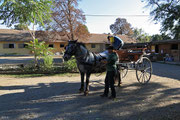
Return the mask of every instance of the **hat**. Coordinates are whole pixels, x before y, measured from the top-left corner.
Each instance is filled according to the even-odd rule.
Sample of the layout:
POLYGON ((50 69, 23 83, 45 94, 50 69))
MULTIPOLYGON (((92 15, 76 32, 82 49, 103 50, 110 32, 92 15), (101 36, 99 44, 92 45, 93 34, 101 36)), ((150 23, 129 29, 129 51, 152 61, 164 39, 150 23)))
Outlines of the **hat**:
POLYGON ((107 49, 108 50, 114 50, 114 47, 110 45, 107 49))

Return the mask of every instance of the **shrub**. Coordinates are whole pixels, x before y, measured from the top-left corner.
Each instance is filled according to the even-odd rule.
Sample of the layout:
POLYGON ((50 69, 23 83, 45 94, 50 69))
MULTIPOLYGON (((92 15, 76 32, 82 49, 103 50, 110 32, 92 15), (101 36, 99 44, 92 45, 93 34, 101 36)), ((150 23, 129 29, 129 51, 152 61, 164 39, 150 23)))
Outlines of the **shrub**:
POLYGON ((53 57, 50 55, 47 55, 43 56, 43 61, 44 59, 43 64, 40 65, 40 69, 42 69, 42 71, 49 71, 53 70, 53 57))
POLYGON ((66 62, 64 62, 64 65, 68 72, 77 72, 78 70, 76 60, 73 56, 73 59, 69 60, 66 62))

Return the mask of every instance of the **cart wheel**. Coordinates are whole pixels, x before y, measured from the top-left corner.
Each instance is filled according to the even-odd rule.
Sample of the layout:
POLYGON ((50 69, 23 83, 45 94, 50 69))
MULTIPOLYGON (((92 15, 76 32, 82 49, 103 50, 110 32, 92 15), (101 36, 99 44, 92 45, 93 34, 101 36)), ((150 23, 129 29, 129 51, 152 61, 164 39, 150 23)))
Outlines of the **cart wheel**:
POLYGON ((150 60, 146 57, 142 57, 142 58, 138 60, 136 67, 136 76, 139 83, 144 84, 148 83, 150 81, 152 73, 152 64, 150 60))
POLYGON ((128 72, 128 67, 126 66, 122 66, 120 70, 119 68, 119 71, 121 75, 120 74, 122 80, 127 74, 128 72))

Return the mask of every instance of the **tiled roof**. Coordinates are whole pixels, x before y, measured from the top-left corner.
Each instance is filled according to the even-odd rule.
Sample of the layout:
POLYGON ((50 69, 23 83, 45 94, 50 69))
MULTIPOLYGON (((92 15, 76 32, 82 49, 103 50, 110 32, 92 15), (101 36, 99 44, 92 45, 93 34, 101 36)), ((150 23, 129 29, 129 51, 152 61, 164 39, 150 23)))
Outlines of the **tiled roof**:
POLYGON ((166 40, 154 41, 150 42, 150 44, 162 44, 175 43, 180 43, 180 39, 168 39, 170 40, 166 40))
MULTIPOLYGON (((108 34, 93 34, 93 32, 87 40, 78 40, 84 43, 107 43, 108 42, 107 38, 108 34)), ((125 43, 135 43, 136 41, 136 40, 126 35, 117 35, 118 37, 122 39, 125 43)))
MULTIPOLYGON (((28 31, 20 30, 4 29, 0 29, 0 41, 16 42, 19 41, 27 42, 31 40, 32 40, 32 38, 29 32, 28 31)), ((68 40, 68 38, 59 34, 47 33, 49 34, 44 34, 44 32, 38 31, 35 33, 37 34, 37 38, 41 41, 56 42, 67 42, 68 40)), ((88 43, 106 43, 108 42, 107 40, 107 36, 109 35, 105 34, 91 34, 90 37, 85 40, 78 40, 79 42, 88 43)), ((126 43, 135 43, 136 41, 136 40, 131 38, 126 35, 116 35, 119 37, 126 43)))

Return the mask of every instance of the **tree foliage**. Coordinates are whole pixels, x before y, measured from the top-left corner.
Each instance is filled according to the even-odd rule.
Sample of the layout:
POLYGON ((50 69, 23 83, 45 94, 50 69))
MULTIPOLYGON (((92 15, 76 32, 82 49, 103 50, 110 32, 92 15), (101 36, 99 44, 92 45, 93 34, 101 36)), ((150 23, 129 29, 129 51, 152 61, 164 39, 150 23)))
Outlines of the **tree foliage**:
MULTIPOLYGON (((39 24, 44 25, 44 21, 49 21, 51 17, 52 0, 1 0, 0 5, 0 20, 2 20, 2 24, 4 24, 8 26, 8 27, 18 23, 26 25, 27 29, 28 27, 28 25, 33 24, 33 29, 32 31, 28 29, 33 39, 32 47, 33 51, 36 51, 36 45, 38 41, 36 39, 34 26, 37 24, 39 24)), ((37 52, 34 53, 35 67, 37 64, 37 52)))
POLYGON ((26 26, 28 25, 22 24, 17 24, 19 25, 14 25, 14 29, 17 30, 28 30, 30 29, 26 26))
POLYGON ((13 24, 20 23, 24 23, 29 25, 29 24, 33 23, 35 24, 39 22, 42 24, 44 24, 43 21, 49 19, 50 17, 51 10, 52 4, 52 0, 1 0, 0 7, 0 20, 3 20, 2 24, 4 24, 8 26, 12 26, 13 24))
POLYGON ((170 37, 167 35, 166 36, 163 32, 163 34, 158 34, 152 35, 151 40, 152 41, 154 41, 167 40, 172 38, 170 37))
POLYGON ((136 42, 144 43, 145 42, 149 42, 151 40, 151 36, 150 36, 146 33, 143 31, 143 29, 134 28, 133 31, 134 34, 132 35, 133 37, 134 38, 138 41, 136 42))
POLYGON ((85 40, 90 36, 90 34, 87 26, 83 24, 79 24, 75 31, 75 35, 78 39, 85 40))
POLYGON ((153 18, 154 21, 161 22, 161 31, 166 33, 170 33, 171 35, 172 36, 177 39, 180 38, 180 31, 179 33, 180 29, 180 1, 178 0, 142 0, 145 1, 147 3, 146 7, 150 7, 151 10, 150 14, 153 18))
MULTIPOLYGON (((33 40, 35 41, 30 41, 30 43, 25 43, 28 45, 27 49, 28 49, 33 52, 33 53, 35 57, 35 59, 39 58, 39 60, 42 56, 44 59, 44 64, 45 68, 49 68, 53 66, 52 65, 53 60, 51 56, 48 56, 54 54, 49 50, 52 50, 52 48, 50 48, 47 44, 46 45, 44 41, 40 42, 39 43, 38 39, 33 40)), ((35 64, 38 64, 38 61, 36 61, 37 63, 35 64)))
POLYGON ((115 22, 115 23, 110 25, 110 28, 113 34, 124 34, 130 36, 133 34, 133 31, 131 27, 131 24, 127 22, 128 21, 124 18, 117 18, 115 22))
POLYGON ((53 9, 53 15, 52 13, 53 22, 50 23, 50 26, 51 24, 53 30, 60 32, 61 34, 64 33, 70 40, 74 40, 78 38, 84 34, 85 35, 87 35, 89 33, 87 29, 86 29, 84 25, 85 23, 85 15, 83 15, 83 11, 82 10, 78 8, 78 4, 80 0, 55 0, 55 7, 53 9), (76 34, 78 33, 76 32, 82 32, 80 33, 76 34))

